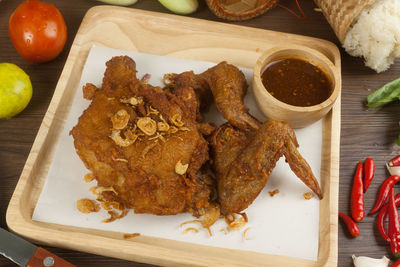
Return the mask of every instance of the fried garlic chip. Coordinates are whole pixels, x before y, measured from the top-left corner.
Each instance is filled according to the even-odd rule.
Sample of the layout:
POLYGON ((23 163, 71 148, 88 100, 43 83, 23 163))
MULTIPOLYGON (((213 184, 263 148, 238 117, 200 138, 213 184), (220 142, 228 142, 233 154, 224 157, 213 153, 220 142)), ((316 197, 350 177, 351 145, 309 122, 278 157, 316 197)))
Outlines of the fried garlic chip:
POLYGON ((182 164, 180 160, 176 163, 175 168, 175 172, 180 175, 181 175, 185 174, 188 168, 188 165, 190 164, 182 164))

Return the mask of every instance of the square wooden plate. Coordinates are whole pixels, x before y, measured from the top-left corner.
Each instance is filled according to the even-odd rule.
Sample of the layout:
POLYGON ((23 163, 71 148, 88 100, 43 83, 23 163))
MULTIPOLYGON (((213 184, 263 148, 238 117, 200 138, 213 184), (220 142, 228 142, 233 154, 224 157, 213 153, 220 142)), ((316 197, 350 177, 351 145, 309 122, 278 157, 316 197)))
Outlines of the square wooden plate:
POLYGON ((188 59, 216 62, 226 60, 233 64, 247 68, 252 68, 260 54, 268 48, 284 43, 292 43, 313 48, 323 53, 332 61, 340 73, 340 54, 336 46, 330 42, 314 38, 208 21, 185 17, 111 6, 98 6, 89 10, 83 20, 72 46, 67 60, 51 101, 31 150, 7 211, 7 224, 12 231, 34 242, 134 261, 171 266, 299 266, 337 266, 337 224, 340 134, 340 96, 333 108, 323 120, 323 133, 321 163, 321 186, 323 190, 324 198, 320 203, 318 260, 313 261, 283 256, 269 255, 259 253, 218 248, 144 236, 140 236, 126 241, 121 233, 111 232, 33 221, 31 216, 45 181, 56 146, 79 84, 83 67, 92 44, 114 48, 188 59))

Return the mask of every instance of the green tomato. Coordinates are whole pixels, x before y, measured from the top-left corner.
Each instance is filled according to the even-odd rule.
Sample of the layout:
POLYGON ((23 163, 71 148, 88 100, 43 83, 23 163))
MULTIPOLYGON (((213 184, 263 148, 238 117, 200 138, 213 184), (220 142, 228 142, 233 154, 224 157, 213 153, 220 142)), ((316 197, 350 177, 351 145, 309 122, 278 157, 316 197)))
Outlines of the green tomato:
POLYGON ((14 64, 8 63, 0 63, 0 118, 6 118, 8 119, 16 115, 26 108, 32 96, 32 87, 30 79, 28 75, 20 68, 14 64))
POLYGON ((160 3, 165 7, 171 11, 178 14, 188 14, 192 13, 196 11, 198 7, 198 1, 196 0, 159 0, 160 3))

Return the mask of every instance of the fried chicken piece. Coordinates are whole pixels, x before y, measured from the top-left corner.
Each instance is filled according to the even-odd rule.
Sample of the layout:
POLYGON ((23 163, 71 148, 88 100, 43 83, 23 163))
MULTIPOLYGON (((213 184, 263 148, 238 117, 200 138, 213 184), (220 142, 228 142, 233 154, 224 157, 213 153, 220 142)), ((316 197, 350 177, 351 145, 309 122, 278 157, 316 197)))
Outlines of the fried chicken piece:
POLYGON ((226 119, 233 125, 238 128, 243 130, 250 129, 258 129, 260 122, 248 113, 248 108, 244 105, 243 100, 247 92, 247 88, 248 86, 244 74, 235 66, 224 61, 197 76, 199 80, 204 79, 212 92, 216 106, 223 116, 226 119))
POLYGON ((175 88, 190 87, 194 89, 195 95, 197 99, 196 104, 196 109, 197 121, 202 122, 202 117, 201 112, 205 112, 213 101, 213 96, 211 91, 206 80, 197 75, 194 74, 192 70, 187 72, 184 72, 180 74, 171 73, 164 75, 164 82, 166 86, 165 89, 168 89, 173 92, 175 88))
POLYGON ((211 142, 213 147, 214 165, 217 177, 219 202, 223 213, 237 213, 247 208, 255 199, 264 187, 269 177, 279 158, 284 155, 292 170, 303 182, 322 199, 322 193, 318 183, 314 176, 310 167, 297 150, 298 144, 294 132, 287 123, 269 120, 261 125, 259 129, 248 132, 241 131, 227 123, 221 126, 214 134, 211 142))
POLYGON ((199 105, 189 75, 187 81, 174 86, 170 91, 150 85, 137 79, 135 62, 128 57, 115 57, 108 61, 101 89, 95 90, 90 86, 91 105, 82 113, 76 126, 71 130, 76 150, 86 167, 91 170, 98 183, 98 197, 101 202, 112 203, 121 203, 125 208, 134 209, 135 213, 150 213, 160 215, 176 214, 181 212, 202 210, 208 207, 213 184, 195 174, 209 158, 208 144, 199 130, 199 126, 196 120, 199 105), (188 168, 177 172, 176 167, 178 163, 188 168))

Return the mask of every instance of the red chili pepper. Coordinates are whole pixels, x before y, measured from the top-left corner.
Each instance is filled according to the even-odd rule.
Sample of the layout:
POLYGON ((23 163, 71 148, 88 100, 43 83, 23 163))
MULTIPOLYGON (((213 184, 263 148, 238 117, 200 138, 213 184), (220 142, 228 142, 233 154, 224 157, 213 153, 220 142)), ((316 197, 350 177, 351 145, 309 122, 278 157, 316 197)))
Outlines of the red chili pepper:
POLYGON ((359 162, 357 166, 356 172, 354 177, 353 186, 351 194, 351 210, 352 218, 357 222, 361 222, 365 215, 364 203, 363 186, 363 166, 362 162, 359 162))
POLYGON ((399 155, 395 157, 389 161, 389 166, 393 167, 394 166, 399 166, 400 164, 400 155, 399 155))
POLYGON ((397 260, 397 261, 393 263, 390 267, 399 267, 400 265, 400 260, 397 260))
POLYGON ((357 237, 360 233, 360 230, 358 226, 353 220, 352 218, 343 213, 339 212, 338 214, 340 218, 344 221, 350 233, 353 237, 357 237))
POLYGON ((393 175, 395 176, 391 176, 384 181, 380 187, 378 198, 374 206, 369 213, 370 215, 376 213, 384 204, 385 203, 390 191, 393 187, 399 180, 399 176, 393 175))
MULTIPOLYGON (((385 203, 383 207, 380 210, 377 217, 377 226, 378 230, 383 238, 388 242, 390 242, 390 239, 385 229, 384 224, 386 218, 388 214, 388 203, 385 203)), ((400 204, 400 193, 397 193, 395 197, 395 202, 396 206, 399 206, 400 204)))
POLYGON ((393 188, 390 190, 388 206, 389 222, 389 234, 391 251, 395 258, 399 258, 400 256, 400 221, 398 215, 398 211, 395 202, 394 196, 394 192, 393 188))
POLYGON ((364 193, 366 192, 374 176, 375 170, 375 168, 374 159, 367 157, 364 163, 364 193))

